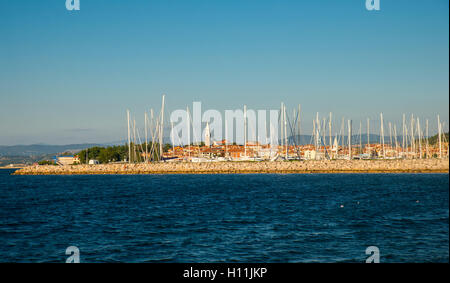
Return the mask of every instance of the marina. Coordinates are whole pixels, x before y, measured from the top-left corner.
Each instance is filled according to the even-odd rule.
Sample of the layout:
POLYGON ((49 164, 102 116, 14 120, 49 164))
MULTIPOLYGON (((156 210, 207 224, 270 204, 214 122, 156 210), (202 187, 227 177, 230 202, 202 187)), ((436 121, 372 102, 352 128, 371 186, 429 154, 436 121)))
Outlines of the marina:
MULTIPOLYGON (((449 157, 449 148, 448 135, 445 131, 446 124, 436 115, 437 135, 429 136, 430 119, 425 119, 425 128, 421 127, 421 119, 412 114, 408 120, 404 113, 399 127, 402 131, 397 131, 397 124, 393 121, 385 121, 383 113, 379 113, 379 121, 371 121, 368 117, 365 130, 360 120, 358 131, 354 129, 353 120, 344 117, 338 118, 331 113, 321 118, 318 111, 312 121, 312 131, 306 132, 304 124, 310 121, 304 121, 300 104, 292 110, 292 115, 288 115, 286 104, 281 103, 279 109, 270 110, 270 119, 266 122, 266 110, 253 110, 244 105, 241 109, 225 110, 225 118, 219 111, 211 109, 202 114, 200 102, 193 102, 193 114, 189 109, 172 111, 171 115, 167 114, 165 95, 163 94, 160 109, 157 115, 153 109, 144 113, 144 122, 142 127, 138 126, 130 111, 126 110, 127 124, 127 139, 124 151, 129 154, 113 161, 131 164, 140 163, 147 164, 157 162, 189 162, 258 161, 354 160, 430 159, 435 158, 444 159, 449 157), (171 131, 165 131, 165 123, 168 119, 171 131), (235 129, 230 125, 236 124, 235 129), (168 137, 170 143, 165 142, 168 137), (223 135, 222 126, 225 130, 223 135)), ((90 162, 87 149, 80 157, 85 159, 76 163, 86 164, 90 162)))
MULTIPOLYGON (((326 117, 320 117, 318 112, 312 122, 312 133, 308 142, 302 141, 302 126, 301 105, 293 109, 291 117, 288 113, 286 105, 282 102, 279 110, 274 111, 277 115, 277 124, 272 120, 267 123, 264 109, 264 114, 261 122, 260 111, 249 110, 245 104, 242 110, 236 109, 234 113, 241 111, 243 117, 235 116, 236 136, 232 128, 231 136, 227 122, 233 124, 234 120, 225 117, 225 135, 221 134, 222 125, 212 134, 210 124, 203 114, 203 119, 196 122, 192 117, 201 117, 201 113, 191 115, 188 106, 185 111, 186 121, 182 133, 187 133, 187 139, 179 136, 174 130, 174 122, 171 118, 170 142, 172 146, 163 151, 165 96, 163 94, 160 114, 154 118, 154 109, 150 110, 150 122, 146 111, 143 131, 146 135, 141 135, 136 127, 136 120, 130 121, 130 111, 127 109, 128 137, 129 163, 141 161, 147 163, 151 161, 159 161, 171 159, 196 162, 211 160, 220 161, 263 161, 297 160, 374 159, 405 159, 440 158, 449 157, 448 141, 444 132, 445 125, 437 114, 437 141, 431 146, 429 140, 429 119, 426 119, 425 128, 421 128, 420 119, 412 114, 408 123, 405 113, 401 124, 402 134, 398 136, 396 123, 384 121, 383 113, 379 113, 379 137, 377 141, 370 141, 370 121, 368 117, 366 126, 367 139, 363 142, 363 135, 362 120, 359 124, 359 134, 353 135, 353 120, 343 117, 340 126, 337 130, 331 111, 326 117), (389 130, 387 138, 384 129, 387 124, 389 130), (239 140, 238 131, 243 135, 243 140, 239 140), (141 141, 141 136, 145 136, 145 140, 141 141), (201 128, 196 130, 195 125, 201 128), (148 144, 152 145, 149 150, 148 144)), ((221 125, 221 114, 217 111, 216 118, 221 125)))
MULTIPOLYGON (((236 133, 242 133, 243 140, 228 131, 228 123, 229 119, 225 119, 225 139, 216 132, 222 129, 214 120, 193 120, 188 106, 182 114, 187 120, 180 122, 179 130, 184 136, 180 137, 174 127, 173 114, 165 118, 165 95, 163 95, 159 115, 152 109, 144 114, 144 127, 139 128, 127 109, 127 141, 125 145, 104 148, 100 147, 88 148, 74 155, 62 156, 55 156, 53 160, 45 161, 17 170, 16 175, 88 174, 186 174, 275 173, 448 173, 449 167, 448 133, 444 133, 444 125, 437 114, 437 135, 429 137, 429 119, 425 123, 425 129, 421 128, 420 119, 412 115, 408 122, 404 113, 401 125, 403 135, 398 135, 396 124, 390 121, 386 122, 380 112, 378 141, 374 140, 369 117, 366 126, 367 135, 363 133, 361 121, 356 135, 353 134, 353 120, 342 118, 337 132, 332 113, 321 119, 318 112, 312 122, 312 134, 308 136, 302 135, 302 128, 301 106, 293 110, 293 116, 287 115, 286 105, 281 103, 280 109, 270 112, 277 114, 276 125, 270 120, 270 132, 267 128, 267 122, 262 123, 251 118, 257 116, 245 104, 240 116, 236 115, 230 123, 236 122, 236 133), (164 120, 170 120, 170 143, 164 143, 164 120), (387 123, 388 137, 383 131, 387 123), (256 124, 261 125, 256 132, 256 124)), ((202 117, 194 109, 193 117, 202 117)), ((215 119, 220 120, 220 114, 217 110, 215 119)))

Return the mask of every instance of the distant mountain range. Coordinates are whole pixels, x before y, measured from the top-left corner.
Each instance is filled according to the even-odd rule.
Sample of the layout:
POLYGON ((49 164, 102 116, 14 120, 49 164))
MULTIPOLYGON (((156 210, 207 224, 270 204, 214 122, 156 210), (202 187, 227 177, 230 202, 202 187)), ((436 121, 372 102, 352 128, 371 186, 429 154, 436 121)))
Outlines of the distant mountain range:
MULTIPOLYGON (((40 144, 24 145, 0 146, 0 156, 32 157, 53 154, 53 155, 68 152, 72 153, 76 153, 84 149, 97 146, 103 147, 117 145, 121 145, 126 144, 126 141, 115 141, 117 142, 99 143, 70 144, 66 145, 56 145, 40 144)), ((164 143, 170 143, 170 139, 168 137, 164 137, 164 143)))
MULTIPOLYGON (((295 135, 297 136, 291 136, 288 138, 289 144, 294 144, 292 143, 303 145, 310 144, 314 144, 313 135, 299 135, 301 136, 295 135)), ((380 143, 380 135, 374 134, 370 134, 368 139, 367 134, 361 134, 361 143, 366 145, 368 141, 371 143, 380 143)), ((352 135, 351 140, 353 144, 360 144, 360 135, 358 134, 356 135, 352 135)), ((345 135, 341 137, 337 135, 337 140, 341 145, 343 140, 345 145, 348 141, 348 137, 349 136, 345 135)), ((390 142, 390 136, 385 136, 384 140, 386 144, 390 142)), ((328 146, 329 142, 329 136, 325 136, 325 142, 328 146)), ((398 135, 397 141, 401 143, 402 137, 398 135)), ((332 136, 332 142, 334 142, 335 136, 332 136)), ((392 140, 394 144, 395 139, 393 135, 392 140)), ((281 144, 281 139, 280 142, 281 144)))
POLYGON ((74 153, 79 151, 83 149, 95 146, 105 146, 105 144, 80 144, 58 145, 34 144, 32 145, 22 145, 4 146, 0 146, 0 156, 37 156, 50 154, 54 154, 66 152, 70 152, 74 153))
MULTIPOLYGON (((294 142, 301 145, 312 144, 314 143, 312 135, 304 135, 298 136, 291 136, 287 139, 289 139, 289 144, 293 144, 294 142)), ((372 144, 376 143, 380 143, 380 135, 374 134, 370 134, 368 139, 367 134, 362 133, 361 138, 361 142, 364 146, 368 141, 372 144)), ((360 134, 356 134, 351 137, 352 144, 360 144, 360 134)), ((435 144, 438 140, 438 135, 434 135, 429 137, 429 144, 435 144)), ((348 136, 344 135, 343 137, 337 137, 339 144, 342 144, 342 139, 344 140, 344 144, 348 143, 348 136)), ((442 141, 449 141, 449 133, 442 133, 442 141)), ((389 136, 384 136, 384 142, 389 145, 391 137, 389 136)), ((397 136, 397 142, 402 145, 402 136, 397 136)), ((325 136, 325 142, 328 146, 329 142, 329 136, 325 136)), ((396 137, 392 136, 392 143, 395 143, 395 138, 396 137)), ((335 136, 332 136, 332 142, 334 142, 335 136)), ((418 139, 416 135, 416 140, 418 139)))

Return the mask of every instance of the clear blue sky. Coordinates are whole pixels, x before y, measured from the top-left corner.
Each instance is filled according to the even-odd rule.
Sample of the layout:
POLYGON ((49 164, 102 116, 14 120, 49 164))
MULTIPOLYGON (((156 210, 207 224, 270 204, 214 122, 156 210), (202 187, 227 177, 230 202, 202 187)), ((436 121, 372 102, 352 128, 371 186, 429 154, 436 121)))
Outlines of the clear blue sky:
POLYGON ((168 110, 184 109, 194 101, 202 101, 203 107, 221 110, 241 108, 244 103, 254 109, 276 109, 283 100, 290 109, 300 103, 304 111, 305 129, 310 128, 311 120, 317 111, 324 115, 331 111, 338 120, 343 116, 352 119, 357 124, 368 117, 377 122, 380 111, 384 113, 385 120, 399 123, 403 112, 430 119, 432 132, 436 132, 435 117, 439 113, 448 130, 449 102, 449 0, 381 0, 381 11, 366 11, 365 0, 328 1, 324 0, 293 1, 279 0, 144 0, 81 0, 81 11, 70 12, 65 9, 65 0, 31 1, 0 0, 0 144, 7 144, 105 142, 121 140, 126 136, 126 108, 130 109, 141 121, 145 111, 152 107, 159 110, 161 93, 166 93, 168 110))

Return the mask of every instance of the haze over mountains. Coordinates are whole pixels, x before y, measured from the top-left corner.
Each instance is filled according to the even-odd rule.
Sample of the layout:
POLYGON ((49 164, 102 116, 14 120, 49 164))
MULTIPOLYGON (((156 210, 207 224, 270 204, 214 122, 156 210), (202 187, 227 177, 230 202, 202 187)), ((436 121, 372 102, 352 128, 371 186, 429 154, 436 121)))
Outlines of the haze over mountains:
POLYGON ((24 164, 36 162, 41 160, 45 160, 50 159, 55 155, 59 153, 68 152, 74 153, 86 148, 95 146, 99 146, 99 144, 80 144, 58 145, 35 144, 31 145, 24 145, 4 146, 0 146, 0 166, 5 166, 11 164, 24 164))
POLYGON ((4 146, 0 146, 0 156, 34 156, 46 154, 53 154, 65 152, 77 152, 81 150, 89 147, 98 146, 105 146, 101 144, 80 144, 58 145, 36 144, 31 145, 24 145, 4 146))

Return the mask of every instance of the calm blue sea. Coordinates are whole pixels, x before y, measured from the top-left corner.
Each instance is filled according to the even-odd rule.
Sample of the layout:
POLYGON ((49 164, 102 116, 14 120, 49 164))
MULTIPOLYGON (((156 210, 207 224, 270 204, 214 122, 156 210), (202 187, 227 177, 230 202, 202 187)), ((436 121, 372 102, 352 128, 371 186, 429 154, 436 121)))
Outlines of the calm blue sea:
POLYGON ((78 246, 81 262, 364 262, 367 257, 365 251, 368 246, 376 246, 380 249, 380 262, 449 262, 449 174, 342 174, 198 175, 138 175, 128 176, 114 175, 92 176, 11 176, 12 170, 0 170, 0 262, 65 262, 67 246, 78 246))

